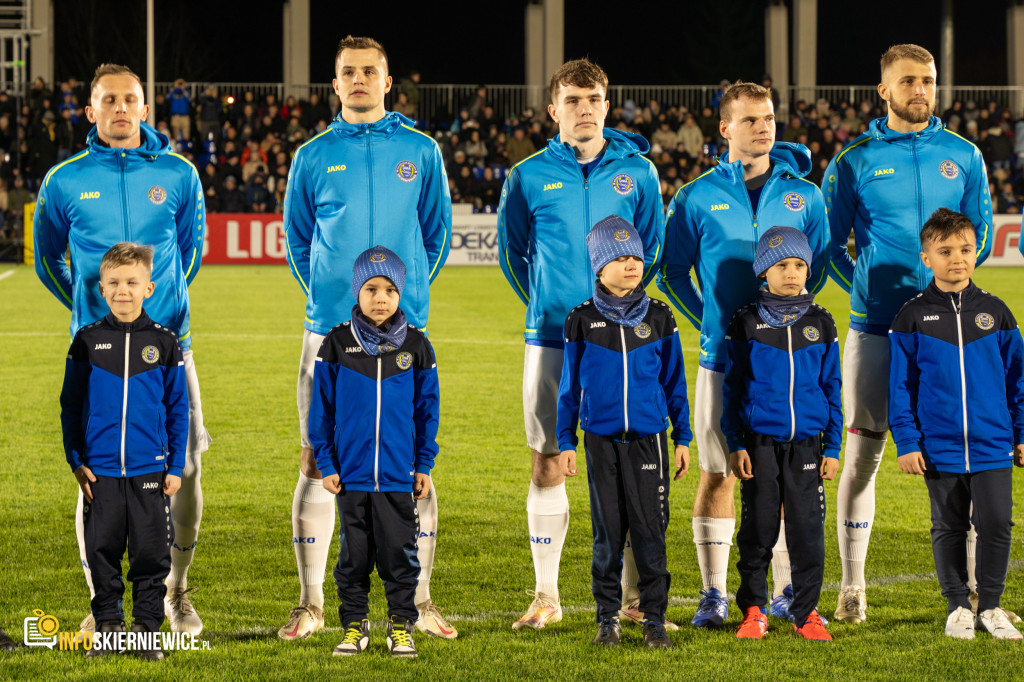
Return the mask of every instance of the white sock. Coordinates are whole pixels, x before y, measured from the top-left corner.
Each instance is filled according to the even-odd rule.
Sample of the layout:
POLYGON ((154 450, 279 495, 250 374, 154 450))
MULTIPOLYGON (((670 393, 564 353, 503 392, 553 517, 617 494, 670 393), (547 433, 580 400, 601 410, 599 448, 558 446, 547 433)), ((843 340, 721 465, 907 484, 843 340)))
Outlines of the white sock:
POLYGON ((715 588, 724 596, 726 592, 726 584, 730 549, 735 528, 735 518, 693 517, 692 522, 693 537, 696 548, 698 561, 701 572, 704 591, 715 588))
POLYGON ((528 524, 536 579, 535 590, 557 600, 559 596, 558 589, 559 563, 569 523, 569 503, 564 483, 551 487, 540 487, 531 482, 527 500, 528 524))
POLYGON ((836 509, 838 544, 842 567, 842 587, 853 585, 866 587, 865 563, 875 510, 875 497, 874 488, 875 476, 884 452, 885 440, 872 438, 849 432, 843 458, 844 464, 838 487, 836 509))
POLYGON ((421 568, 414 599, 414 604, 420 604, 431 599, 429 588, 435 553, 438 518, 436 490, 436 486, 432 485, 427 497, 417 501, 417 506, 419 518, 420 533, 417 542, 418 549, 417 553, 421 568))
POLYGON ((88 564, 85 545, 84 518, 84 496, 79 486, 75 517, 75 526, 76 534, 80 555, 80 559, 85 577, 90 593, 90 599, 95 596, 95 590, 92 579, 91 570, 88 564))
POLYGON ((321 480, 307 477, 300 471, 293 499, 292 521, 293 529, 293 542, 301 587, 300 603, 308 603, 323 609, 324 602, 323 585, 325 569, 334 531, 336 511, 336 498, 324 488, 321 480))
POLYGON ((789 553, 785 533, 785 521, 780 519, 780 528, 778 540, 772 551, 773 552, 771 565, 772 569, 773 597, 777 597, 782 595, 785 587, 791 584, 791 571, 789 553))
POLYGON ((631 536, 629 531, 627 531, 623 553, 623 561, 621 579, 622 605, 626 605, 630 602, 639 599, 639 593, 637 585, 638 581, 638 572, 631 544, 631 536))
POLYGON ((977 531, 972 521, 967 533, 966 546, 967 566, 968 576, 967 585, 972 592, 977 592, 976 563, 977 531))
POLYGON ((203 497, 201 487, 201 451, 187 454, 185 466, 182 473, 180 490, 170 499, 171 516, 174 528, 174 541, 171 548, 171 569, 165 584, 170 588, 187 589, 187 573, 194 556, 203 509, 203 497))

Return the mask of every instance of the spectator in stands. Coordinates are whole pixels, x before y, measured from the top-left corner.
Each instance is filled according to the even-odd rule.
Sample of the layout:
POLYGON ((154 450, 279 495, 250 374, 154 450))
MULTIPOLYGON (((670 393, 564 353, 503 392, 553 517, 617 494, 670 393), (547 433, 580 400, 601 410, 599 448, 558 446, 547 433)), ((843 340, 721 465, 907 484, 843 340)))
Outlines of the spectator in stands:
POLYGON ((456 178, 456 184, 462 196, 468 199, 475 197, 475 181, 472 168, 468 165, 462 165, 459 169, 456 178))
POLYGON ((30 142, 31 164, 31 177, 37 180, 41 179, 56 162, 57 154, 55 114, 51 111, 46 109, 43 113, 39 122, 33 126, 30 142))
POLYGON ((483 170, 481 179, 476 183, 475 192, 476 196, 480 198, 483 206, 497 206, 499 202, 502 186, 502 181, 496 179, 492 167, 486 167, 483 170))
POLYGON ((678 138, 677 133, 671 129, 669 120, 665 114, 661 114, 659 117, 658 129, 651 135, 650 141, 652 144, 652 150, 655 144, 662 150, 670 150, 674 148, 678 138))
POLYGON ((243 129, 247 127, 253 132, 260 127, 260 121, 256 115, 254 105, 250 103, 242 105, 241 114, 235 119, 235 124, 238 129, 243 129))
POLYGON ((287 190, 287 174, 279 181, 275 183, 275 187, 271 190, 272 198, 271 197, 272 211, 275 213, 281 214, 284 210, 284 203, 287 190))
POLYGON ((941 117, 943 121, 948 123, 954 115, 962 119, 963 108, 963 104, 961 100, 958 99, 953 101, 952 105, 942 113, 941 117))
POLYGON ((487 95, 487 87, 481 83, 477 88, 475 96, 472 99, 468 107, 469 118, 474 119, 478 119, 483 112, 484 108, 488 104, 487 95))
POLYGON ((220 141, 220 132, 222 108, 215 86, 208 86, 199 100, 197 109, 199 117, 198 124, 199 133, 202 140, 212 139, 216 141, 220 141))
POLYGON ((330 109, 321 99, 317 92, 313 92, 310 96, 307 104, 303 109, 303 116, 302 121, 304 126, 309 130, 314 129, 320 120, 329 123, 333 118, 330 109))
POLYGON ((251 177, 247 185, 245 194, 246 210, 253 213, 265 213, 269 212, 271 199, 271 195, 266 185, 265 167, 261 165, 259 171, 251 177))
POLYGON ((12 133, 12 129, 10 123, 10 116, 5 114, 0 116, 0 149, 6 150, 10 149, 13 140, 12 133))
POLYGON ((450 127, 450 128, 453 133, 460 133, 476 124, 470 117, 469 109, 465 107, 459 109, 457 117, 450 127))
POLYGON ((43 101, 52 99, 53 93, 46 85, 45 81, 41 77, 37 77, 33 82, 30 88, 28 96, 28 104, 31 110, 41 111, 44 107, 43 101))
POLYGON ((697 123, 695 116, 691 113, 686 113, 684 117, 684 122, 677 132, 677 141, 684 144, 686 151, 691 154, 698 152, 702 146, 704 141, 704 135, 697 123))
POLYGON ((283 134, 284 138, 293 149, 303 144, 309 137, 306 129, 301 124, 298 115, 293 115, 289 120, 289 122, 285 129, 283 134))
POLYGON ((265 168, 268 162, 267 154, 261 149, 259 144, 254 138, 247 141, 240 157, 240 164, 242 168, 242 182, 247 184, 251 177, 258 172, 266 172, 265 168))
MULTIPOLYGON (((474 129, 470 131, 468 140, 463 143, 460 148, 465 152, 468 162, 477 166, 483 166, 488 153, 487 145, 481 138, 480 129, 474 129)), ((469 193, 464 191, 465 194, 469 193)))
POLYGON ((222 212, 229 213, 241 213, 246 212, 246 195, 238 187, 238 182, 236 176, 232 175, 228 175, 224 180, 223 190, 220 193, 220 208, 222 212))
POLYGON ((172 141, 182 140, 187 142, 191 140, 191 112, 190 108, 191 92, 189 87, 183 78, 177 78, 174 82, 174 86, 168 94, 167 99, 169 104, 170 124, 172 135, 172 141))
POLYGON ((24 179, 20 174, 14 176, 11 187, 6 191, 7 201, 7 209, 4 223, 10 226, 11 235, 17 238, 23 235, 25 206, 35 202, 35 197, 26 188, 24 179))
POLYGON ((762 77, 762 85, 770 91, 770 95, 773 106, 773 110, 777 112, 779 111, 780 101, 779 91, 773 87, 772 82, 773 82, 769 73, 764 73, 762 77))
POLYGON ((1012 182, 1006 181, 1000 183, 1000 190, 996 195, 995 208, 997 213, 1016 214, 1021 213, 1021 199, 1014 191, 1012 182))
POLYGON ((509 167, 506 147, 508 140, 508 136, 503 132, 499 132, 492 140, 488 142, 488 154, 485 160, 485 166, 494 166, 509 167))
POLYGON ((1013 141, 1003 134, 1003 129, 998 125, 993 125, 987 131, 987 135, 979 141, 979 147, 986 163, 990 169, 1011 169, 1011 160, 1014 154, 1013 141))
POLYGON ((236 189, 243 181, 243 174, 240 162, 240 157, 237 151, 232 150, 227 152, 225 162, 217 169, 218 184, 221 189, 225 188, 228 177, 234 177, 236 189))
POLYGON ((411 119, 415 120, 416 114, 416 107, 408 99, 408 97, 404 91, 399 91, 397 100, 393 106, 393 110, 411 119))
POLYGON ((448 175, 449 193, 453 204, 460 204, 467 203, 467 199, 464 197, 459 189, 454 177, 449 173, 448 175))
POLYGON ((418 109, 420 101, 420 93, 418 87, 421 77, 420 73, 416 70, 412 70, 408 77, 401 79, 399 86, 400 92, 405 94, 408 103, 412 108, 413 114, 408 117, 416 119, 415 113, 418 109))
POLYGON ((706 143, 708 140, 713 141, 718 137, 719 117, 715 115, 711 107, 706 106, 701 110, 701 114, 697 122, 704 136, 706 143))
POLYGON ((205 203, 207 214, 221 212, 220 194, 216 185, 211 185, 204 190, 205 198, 205 203))
POLYGON ((284 105, 280 108, 279 115, 282 121, 287 121, 293 117, 301 120, 302 113, 302 109, 294 96, 290 95, 286 99, 284 105))
MULTIPOLYGON (((730 86, 730 80, 724 79, 720 81, 719 89, 712 95, 711 108, 716 114, 719 110, 719 103, 726 89, 730 86)), ((705 135, 709 137, 709 134, 705 128, 703 123, 701 123, 701 128, 705 130, 705 135)), ((717 131, 717 123, 718 119, 716 116, 715 121, 716 121, 715 126, 717 131)), ((702 113, 702 119, 704 116, 703 111, 702 113)))
POLYGON ((57 148, 55 162, 58 163, 70 157, 74 149, 74 145, 76 140, 76 128, 72 118, 72 110, 65 108, 60 111, 60 117, 56 123, 55 130, 55 141, 57 148))

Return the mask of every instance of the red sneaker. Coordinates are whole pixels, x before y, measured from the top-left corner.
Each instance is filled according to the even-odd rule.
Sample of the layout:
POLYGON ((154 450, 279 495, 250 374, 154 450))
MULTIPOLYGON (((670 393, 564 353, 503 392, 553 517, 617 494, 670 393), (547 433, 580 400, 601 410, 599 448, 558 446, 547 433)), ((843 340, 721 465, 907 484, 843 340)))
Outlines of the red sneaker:
POLYGON ((737 638, 748 639, 763 639, 767 631, 768 627, 767 616, 763 608, 752 606, 747 608, 742 622, 737 632, 737 638))
POLYGON ((798 627, 794 624, 794 628, 796 632, 809 641, 832 641, 832 637, 827 631, 821 618, 817 611, 813 610, 808 617, 802 626, 798 627))

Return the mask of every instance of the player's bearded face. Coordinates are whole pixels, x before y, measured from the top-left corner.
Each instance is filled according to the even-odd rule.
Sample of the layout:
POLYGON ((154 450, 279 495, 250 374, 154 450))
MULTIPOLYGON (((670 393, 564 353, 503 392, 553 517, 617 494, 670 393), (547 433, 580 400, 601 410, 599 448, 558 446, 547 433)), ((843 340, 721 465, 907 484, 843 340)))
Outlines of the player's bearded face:
POLYGON ((879 92, 888 103, 890 113, 908 123, 915 124, 926 123, 934 112, 936 105, 936 73, 934 63, 925 64, 901 58, 887 68, 879 92))

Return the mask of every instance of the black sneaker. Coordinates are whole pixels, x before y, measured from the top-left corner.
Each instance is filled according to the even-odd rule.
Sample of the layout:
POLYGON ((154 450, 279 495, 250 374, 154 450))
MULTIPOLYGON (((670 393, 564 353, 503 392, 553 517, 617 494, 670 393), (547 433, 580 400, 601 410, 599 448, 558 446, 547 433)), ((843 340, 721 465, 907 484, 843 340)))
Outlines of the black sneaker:
POLYGON ((418 654, 412 636, 413 625, 408 621, 400 618, 392 617, 387 624, 387 636, 386 640, 388 648, 393 657, 408 658, 415 658, 418 654))
POLYGON ((4 631, 0 627, 0 651, 11 652, 17 646, 13 639, 4 631))
MULTIPOLYGON (((164 653, 158 645, 154 648, 133 648, 132 653, 138 658, 149 661, 160 661, 165 657, 164 653)), ((147 633, 151 631, 141 624, 133 623, 131 630, 132 633, 147 633)))
POLYGON ((597 635, 593 641, 594 644, 602 646, 620 646, 621 627, 617 616, 600 621, 597 635))
POLYGON ((671 648, 673 645, 667 634, 663 622, 645 621, 643 628, 644 641, 647 648, 657 649, 658 648, 671 648))
POLYGON ((125 622, 121 620, 119 621, 106 621, 99 623, 94 635, 93 646, 85 655, 89 658, 95 658, 113 654, 124 654, 124 648, 97 648, 96 644, 98 639, 105 633, 122 633, 126 632, 125 622))

